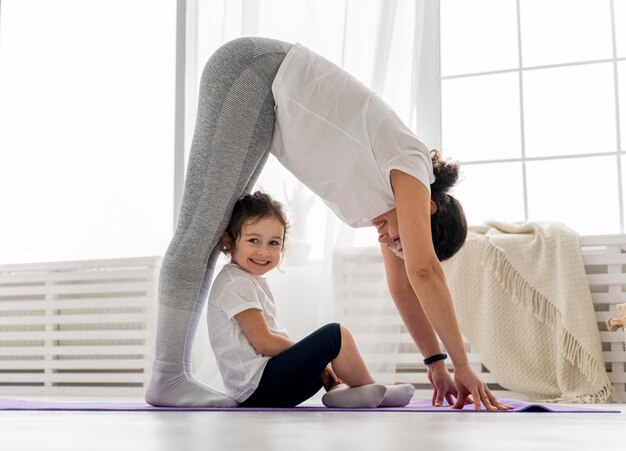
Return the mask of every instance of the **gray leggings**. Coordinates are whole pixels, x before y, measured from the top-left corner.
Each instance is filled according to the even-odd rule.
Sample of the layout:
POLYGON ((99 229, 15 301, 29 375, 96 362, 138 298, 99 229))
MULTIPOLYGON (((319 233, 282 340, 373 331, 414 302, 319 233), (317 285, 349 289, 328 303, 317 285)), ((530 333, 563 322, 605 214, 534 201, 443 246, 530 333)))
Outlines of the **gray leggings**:
POLYGON ((225 44, 211 56, 202 73, 196 126, 193 138, 180 213, 175 233, 163 259, 159 282, 159 316, 155 368, 165 371, 179 371, 190 359, 190 350, 200 313, 208 294, 218 253, 217 244, 227 225, 236 200, 251 190, 268 157, 275 121, 274 103, 271 87, 277 72, 291 44, 263 38, 241 38, 225 44))

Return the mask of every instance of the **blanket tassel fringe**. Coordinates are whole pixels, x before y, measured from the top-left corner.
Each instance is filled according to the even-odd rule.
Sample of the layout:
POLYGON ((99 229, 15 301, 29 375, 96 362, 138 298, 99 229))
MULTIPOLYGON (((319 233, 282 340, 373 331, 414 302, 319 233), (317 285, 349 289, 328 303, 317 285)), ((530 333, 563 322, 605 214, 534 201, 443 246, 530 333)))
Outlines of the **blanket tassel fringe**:
MULTIPOLYGON (((487 263, 504 290, 512 296, 513 300, 531 312, 535 318, 550 327, 558 331, 560 349, 566 359, 573 365, 579 369, 590 382, 595 383, 599 374, 604 374, 604 367, 586 351, 575 337, 563 326, 559 312, 553 304, 516 271, 501 249, 490 242, 486 249, 481 265, 487 263)), ((613 388, 608 378, 597 393, 581 394, 574 396, 568 396, 544 401, 562 402, 604 403, 614 398, 613 388)))

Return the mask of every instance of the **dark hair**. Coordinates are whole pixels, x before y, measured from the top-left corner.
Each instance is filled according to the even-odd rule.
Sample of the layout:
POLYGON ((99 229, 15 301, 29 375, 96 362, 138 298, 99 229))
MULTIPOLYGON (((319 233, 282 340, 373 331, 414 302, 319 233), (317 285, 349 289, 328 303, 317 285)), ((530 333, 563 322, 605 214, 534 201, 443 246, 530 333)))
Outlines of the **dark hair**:
POLYGON ((288 222, 284 207, 280 202, 276 201, 268 194, 258 191, 254 193, 245 195, 236 202, 229 223, 225 232, 230 243, 226 243, 223 236, 219 241, 220 250, 230 256, 232 248, 241 235, 243 225, 248 221, 257 221, 261 219, 274 217, 283 225, 286 233, 288 226, 288 222))
POLYGON ((455 185, 459 176, 459 162, 449 162, 442 160, 441 155, 437 150, 432 150, 431 155, 433 170, 436 180, 431 185, 431 198, 436 205, 436 211, 431 217, 431 229, 433 242, 436 254, 440 261, 446 260, 453 256, 463 245, 467 236, 467 223, 464 211, 459 201, 448 193, 451 187, 455 185))

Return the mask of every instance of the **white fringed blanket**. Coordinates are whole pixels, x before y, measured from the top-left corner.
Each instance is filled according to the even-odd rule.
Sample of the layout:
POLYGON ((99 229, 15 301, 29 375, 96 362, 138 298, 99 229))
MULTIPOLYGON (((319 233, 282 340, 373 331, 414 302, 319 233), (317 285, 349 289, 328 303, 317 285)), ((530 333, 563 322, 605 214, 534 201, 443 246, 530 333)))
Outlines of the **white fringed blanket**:
POLYGON ((589 288, 586 278, 577 234, 560 223, 532 223, 510 224, 493 221, 471 229, 466 243, 457 255, 443 264, 459 318, 463 334, 475 345, 481 356, 481 360, 501 386, 538 400, 568 402, 605 403, 613 398, 613 389, 605 370, 599 334, 589 288))

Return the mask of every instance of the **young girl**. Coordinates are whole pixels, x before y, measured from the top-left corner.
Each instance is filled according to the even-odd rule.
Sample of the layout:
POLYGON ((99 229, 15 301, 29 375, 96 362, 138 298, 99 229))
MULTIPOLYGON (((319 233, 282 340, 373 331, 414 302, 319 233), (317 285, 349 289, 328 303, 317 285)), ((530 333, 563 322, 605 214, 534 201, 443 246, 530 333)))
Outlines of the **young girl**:
POLYGON ((348 408, 405 406, 414 394, 414 387, 409 384, 390 386, 379 384, 372 378, 348 330, 336 323, 329 324, 319 329, 297 343, 290 339, 285 328, 278 323, 273 296, 263 275, 279 265, 283 251, 287 221, 281 204, 263 192, 245 196, 236 203, 228 227, 221 240, 221 250, 232 259, 216 277, 209 296, 208 311, 208 327, 211 344, 224 382, 226 394, 244 407, 293 407, 315 395, 323 385, 327 392, 322 399, 325 406, 348 408))

